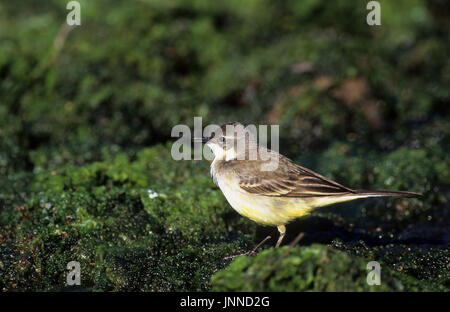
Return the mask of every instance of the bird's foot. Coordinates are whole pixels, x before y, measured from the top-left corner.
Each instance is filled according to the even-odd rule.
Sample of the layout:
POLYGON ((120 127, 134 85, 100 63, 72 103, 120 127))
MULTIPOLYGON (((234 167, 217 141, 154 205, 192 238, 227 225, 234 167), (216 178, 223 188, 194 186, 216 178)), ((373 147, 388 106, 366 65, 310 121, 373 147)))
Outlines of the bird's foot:
POLYGON ((255 256, 257 255, 257 251, 265 242, 271 238, 271 236, 267 236, 266 238, 257 245, 251 250, 247 252, 235 255, 228 256, 224 258, 225 260, 230 259, 232 259, 241 256, 255 256))

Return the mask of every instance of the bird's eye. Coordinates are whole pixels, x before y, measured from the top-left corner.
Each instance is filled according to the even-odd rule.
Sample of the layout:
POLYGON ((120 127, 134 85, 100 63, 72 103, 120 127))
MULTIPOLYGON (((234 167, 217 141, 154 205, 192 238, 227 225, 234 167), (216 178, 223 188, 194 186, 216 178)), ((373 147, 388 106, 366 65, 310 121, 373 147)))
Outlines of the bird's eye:
POLYGON ((223 136, 219 138, 219 142, 224 143, 225 141, 225 137, 223 136))

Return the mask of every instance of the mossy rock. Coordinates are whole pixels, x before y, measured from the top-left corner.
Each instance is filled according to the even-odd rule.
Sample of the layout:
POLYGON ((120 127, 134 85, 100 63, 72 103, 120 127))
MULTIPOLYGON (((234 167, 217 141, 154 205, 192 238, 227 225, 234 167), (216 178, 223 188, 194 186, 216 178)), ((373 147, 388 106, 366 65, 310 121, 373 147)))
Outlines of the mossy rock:
POLYGON ((335 257, 376 258, 401 273, 399 279, 406 289, 414 289, 401 276, 448 289, 450 191, 449 66, 450 45, 446 42, 450 18, 442 0, 381 0, 383 28, 366 25, 366 3, 313 1, 251 1, 244 6, 241 1, 139 1, 115 0, 81 1, 83 26, 67 29, 65 23, 68 12, 64 1, 3 1, 0 10, 0 193, 0 290, 65 290, 66 262, 79 259, 82 269, 82 290, 209 290, 211 274, 229 265, 222 257, 248 250, 260 239, 255 233, 258 226, 234 212, 208 175, 208 162, 174 162, 170 157, 170 131, 175 124, 193 125, 193 116, 203 116, 203 125, 238 120, 245 124, 280 124, 280 152, 301 164, 350 187, 396 189, 424 192, 423 199, 373 199, 332 206, 313 212, 313 218, 296 222, 309 228, 302 242, 329 244, 346 254, 335 257))
POLYGON ((209 276, 226 265, 225 256, 250 248, 255 226, 231 211, 208 175, 207 163, 166 161, 170 156, 170 149, 166 146, 158 146, 141 150, 132 161, 125 155, 120 155, 110 161, 98 162, 82 167, 68 166, 55 171, 37 173, 31 181, 29 198, 23 205, 13 206, 1 214, 0 289, 49 290, 65 289, 66 264, 71 261, 80 261, 82 275, 82 290, 143 290, 148 291, 209 290, 209 276))
POLYGON ((429 290, 434 289, 428 285, 406 275, 403 276, 381 264, 380 285, 368 285, 367 278, 369 271, 367 267, 369 261, 360 257, 353 256, 328 246, 314 244, 307 247, 295 247, 290 250, 288 246, 282 248, 265 250, 255 257, 242 256, 237 259, 226 268, 212 276, 211 281, 214 291, 354 291, 408 291, 429 290))

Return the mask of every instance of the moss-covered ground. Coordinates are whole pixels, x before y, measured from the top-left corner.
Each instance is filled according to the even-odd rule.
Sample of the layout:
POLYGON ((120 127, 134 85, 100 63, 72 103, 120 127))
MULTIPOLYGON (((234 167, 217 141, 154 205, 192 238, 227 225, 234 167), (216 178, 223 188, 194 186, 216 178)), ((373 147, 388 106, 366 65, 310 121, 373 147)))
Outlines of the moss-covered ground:
POLYGON ((301 1, 195 1, 81 1, 83 25, 71 28, 66 25, 66 2, 57 0, 45 1, 2 1, 0 5, 0 291, 73 290, 66 284, 67 262, 80 261, 82 283, 74 289, 91 291, 265 290, 270 291, 448 291, 450 287, 450 155, 450 88, 449 4, 443 0, 381 0, 382 26, 366 25, 366 1, 301 1), (208 161, 174 161, 171 157, 171 128, 177 124, 193 125, 193 116, 202 116, 204 125, 237 120, 245 124, 280 124, 280 152, 301 164, 353 188, 407 190, 425 194, 421 199, 367 199, 324 208, 287 226, 286 246, 301 232, 305 237, 293 248, 272 249, 277 232, 275 228, 261 227, 235 213, 210 178, 208 161), (381 286, 369 286, 366 282, 368 261, 381 263, 381 286), (249 250, 269 233, 273 237, 256 257, 223 258, 249 250))

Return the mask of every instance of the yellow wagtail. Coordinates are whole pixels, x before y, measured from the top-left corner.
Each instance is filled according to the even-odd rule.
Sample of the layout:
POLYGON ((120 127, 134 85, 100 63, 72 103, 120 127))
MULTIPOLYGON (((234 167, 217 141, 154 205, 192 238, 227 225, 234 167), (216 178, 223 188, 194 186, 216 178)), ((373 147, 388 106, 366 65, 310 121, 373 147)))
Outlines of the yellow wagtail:
POLYGON ((277 226, 279 233, 279 238, 275 247, 279 246, 285 236, 287 223, 297 218, 308 215, 315 208, 360 198, 388 196, 413 197, 421 197, 418 193, 399 191, 376 191, 351 189, 299 165, 278 153, 259 145, 253 135, 241 124, 237 122, 222 125, 218 131, 209 137, 200 138, 213 152, 214 158, 211 164, 211 174, 215 182, 219 187, 229 203, 238 213, 264 225, 277 226))

